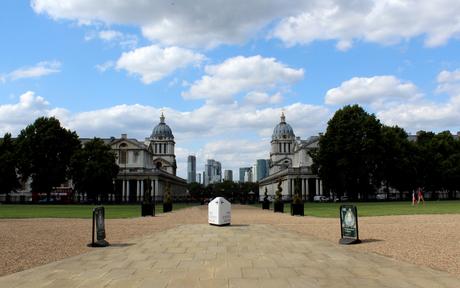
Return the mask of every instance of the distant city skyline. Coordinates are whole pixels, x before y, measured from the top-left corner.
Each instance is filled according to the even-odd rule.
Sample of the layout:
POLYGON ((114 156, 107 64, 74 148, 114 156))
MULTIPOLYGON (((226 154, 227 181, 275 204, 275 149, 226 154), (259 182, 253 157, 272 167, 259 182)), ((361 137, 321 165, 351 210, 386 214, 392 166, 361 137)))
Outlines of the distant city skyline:
POLYGON ((198 172, 202 173, 207 158, 221 161, 223 169, 233 169, 235 181, 240 167, 252 167, 257 159, 266 159, 270 152, 270 137, 282 111, 298 136, 304 139, 325 131, 327 123, 336 110, 347 104, 359 104, 387 125, 398 125, 413 135, 419 130, 456 132, 460 130, 460 79, 459 26, 460 3, 454 0, 436 1, 388 1, 280 1, 174 1, 174 5, 161 1, 95 1, 67 0, 65 5, 58 1, 0 1, 0 33, 2 37, 0 71, 0 138, 8 131, 14 136, 40 116, 56 116, 65 127, 75 131, 83 138, 119 136, 124 133, 140 141, 150 136, 162 111, 175 136, 175 150, 178 176, 187 179, 187 156, 196 155, 198 172))

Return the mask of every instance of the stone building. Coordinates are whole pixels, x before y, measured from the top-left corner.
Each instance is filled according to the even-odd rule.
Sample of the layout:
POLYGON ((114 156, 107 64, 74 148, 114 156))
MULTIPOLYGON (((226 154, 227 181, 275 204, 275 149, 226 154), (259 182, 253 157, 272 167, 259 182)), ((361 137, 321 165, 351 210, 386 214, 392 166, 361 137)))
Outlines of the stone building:
POLYGON ((284 113, 282 113, 280 123, 276 125, 273 131, 271 143, 271 148, 269 164, 269 175, 259 181, 259 194, 262 200, 266 188, 269 195, 273 196, 277 188, 279 180, 281 183, 283 199, 290 200, 295 192, 296 186, 301 195, 304 200, 312 200, 315 195, 323 195, 322 183, 318 176, 313 174, 311 166, 313 162, 309 154, 310 150, 318 148, 319 136, 313 136, 306 140, 299 139, 301 137, 296 137, 292 128, 286 121, 284 113))
MULTIPOLYGON (((145 194, 146 196, 149 192, 151 196, 155 195, 156 200, 161 200, 168 184, 171 188, 172 198, 180 198, 186 196, 186 181, 175 174, 177 168, 174 148, 175 148, 174 136, 170 127, 166 124, 163 113, 160 118, 160 123, 155 126, 150 137, 141 142, 132 138, 128 138, 127 134, 122 134, 120 138, 102 139, 110 146, 117 156, 117 163, 119 167, 119 172, 115 180, 115 190, 114 197, 117 202, 138 202, 143 201, 145 194)), ((82 139, 83 144, 89 139, 82 139)))

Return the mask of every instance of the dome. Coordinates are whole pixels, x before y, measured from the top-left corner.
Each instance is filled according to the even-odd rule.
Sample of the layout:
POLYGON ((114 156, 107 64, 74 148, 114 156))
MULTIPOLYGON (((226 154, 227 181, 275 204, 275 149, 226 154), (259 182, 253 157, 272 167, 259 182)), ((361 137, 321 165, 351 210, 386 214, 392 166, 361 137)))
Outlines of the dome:
POLYGON ((160 118, 160 122, 153 130, 150 138, 153 139, 169 139, 167 138, 173 139, 174 137, 171 128, 164 122, 165 118, 163 114, 163 112, 160 118))
POLYGON ((290 139, 295 138, 295 135, 291 126, 285 122, 285 117, 284 113, 282 113, 281 118, 281 122, 276 126, 275 127, 272 136, 272 140, 285 139, 290 139))

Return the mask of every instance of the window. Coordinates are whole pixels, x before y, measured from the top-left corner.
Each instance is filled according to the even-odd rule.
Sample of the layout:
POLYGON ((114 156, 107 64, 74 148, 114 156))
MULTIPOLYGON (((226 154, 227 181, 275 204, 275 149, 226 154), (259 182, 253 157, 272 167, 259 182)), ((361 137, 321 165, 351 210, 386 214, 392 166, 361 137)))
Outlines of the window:
POLYGON ((128 159, 127 151, 127 144, 123 143, 118 147, 120 148, 119 159, 119 163, 122 164, 126 164, 128 159))

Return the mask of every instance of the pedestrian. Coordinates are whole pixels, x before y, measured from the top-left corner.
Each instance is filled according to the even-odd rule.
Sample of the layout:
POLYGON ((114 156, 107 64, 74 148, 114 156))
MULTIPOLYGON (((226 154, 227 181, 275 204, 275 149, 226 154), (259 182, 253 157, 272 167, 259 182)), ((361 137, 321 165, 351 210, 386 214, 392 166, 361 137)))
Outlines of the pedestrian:
POLYGON ((414 206, 416 202, 416 199, 415 192, 413 189, 412 196, 412 205, 414 206))
POLYGON ((425 203, 424 202, 423 191, 422 193, 422 188, 419 187, 418 190, 418 199, 417 204, 419 204, 421 200, 422 201, 424 206, 425 203))

